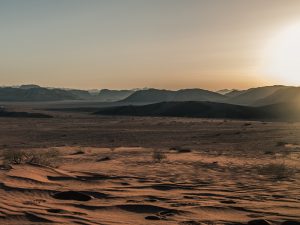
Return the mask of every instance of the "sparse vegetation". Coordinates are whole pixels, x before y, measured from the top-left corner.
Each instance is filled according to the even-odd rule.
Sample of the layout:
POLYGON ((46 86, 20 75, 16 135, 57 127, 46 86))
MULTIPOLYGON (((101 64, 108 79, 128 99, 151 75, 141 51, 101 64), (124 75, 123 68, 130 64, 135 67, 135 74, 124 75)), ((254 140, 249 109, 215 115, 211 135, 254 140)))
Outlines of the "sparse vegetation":
POLYGON ((76 152, 72 153, 72 155, 76 155, 85 154, 85 152, 83 148, 79 148, 76 152))
POLYGON ((30 152, 29 156, 26 163, 36 164, 39 165, 50 166, 54 166, 55 161, 59 155, 59 151, 56 149, 51 149, 47 151, 34 151, 30 152))
POLYGON ((46 151, 32 150, 5 150, 3 153, 3 157, 4 165, 19 164, 23 164, 27 163, 32 164, 47 166, 53 166, 57 161, 58 156, 59 158, 60 152, 56 149, 53 148, 46 151))
POLYGON ((294 177, 297 172, 297 169, 292 167, 288 165, 284 162, 270 162, 270 163, 262 165, 258 167, 258 174, 268 176, 275 180, 281 180, 288 179, 294 177))
POLYGON ((288 144, 287 142, 282 141, 278 141, 276 144, 277 147, 282 147, 288 144))
POLYGON ((197 161, 192 164, 195 172, 196 172, 197 175, 200 172, 198 171, 205 170, 219 170, 220 168, 220 166, 217 161, 210 163, 206 163, 201 161, 197 161))
POLYGON ((161 162, 168 157, 166 155, 162 150, 154 149, 152 154, 152 158, 154 162, 160 163, 161 162))
POLYGON ((191 149, 187 147, 175 146, 173 147, 171 147, 170 150, 173 150, 178 152, 179 153, 187 153, 191 152, 191 149))
POLYGON ((59 150, 55 148, 52 148, 45 152, 45 154, 49 157, 54 158, 60 156, 60 154, 59 150))
POLYGON ((269 151, 265 151, 264 154, 266 155, 270 155, 274 154, 274 151, 268 150, 269 151))
POLYGON ((26 156, 25 152, 20 150, 4 150, 3 152, 4 164, 8 165, 11 164, 19 164, 23 163, 26 156))

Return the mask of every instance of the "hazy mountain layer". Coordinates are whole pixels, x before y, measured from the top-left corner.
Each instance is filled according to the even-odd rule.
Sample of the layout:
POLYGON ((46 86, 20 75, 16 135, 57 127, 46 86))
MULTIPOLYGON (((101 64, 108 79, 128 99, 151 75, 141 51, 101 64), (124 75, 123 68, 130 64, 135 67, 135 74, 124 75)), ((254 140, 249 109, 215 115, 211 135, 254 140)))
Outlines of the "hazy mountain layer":
POLYGON ((65 90, 59 89, 36 88, 25 89, 21 88, 13 88, 7 87, 9 88, 0 88, 0 101, 53 101, 68 100, 72 100, 81 99, 77 96, 71 92, 65 90))
POLYGON ((200 89, 184 89, 176 91, 165 90, 154 89, 150 89, 146 90, 143 90, 137 91, 122 101, 125 102, 132 102, 130 103, 139 102, 146 102, 151 103, 167 101, 209 101, 220 102, 224 101, 228 98, 227 97, 221 94, 214 92, 206 90, 200 89))
POLYGON ((210 91, 201 89, 182 89, 177 91, 156 89, 132 90, 112 90, 106 89, 100 90, 99 94, 94 94, 85 90, 69 89, 47 88, 40 87, 36 85, 23 85, 19 87, 4 87, 0 88, 0 101, 25 101, 29 102, 40 101, 53 101, 76 100, 96 100, 100 102, 115 102, 121 104, 145 104, 176 101, 176 102, 191 101, 205 101, 238 105, 251 106, 260 106, 281 103, 286 103, 292 100, 296 101, 300 101, 300 87, 280 86, 281 85, 253 88, 246 90, 221 90, 220 93, 210 91))
MULTIPOLYGON (((283 90, 287 88, 286 86, 268 86, 264 87, 253 88, 243 91, 239 91, 226 95, 229 97, 228 102, 233 104, 248 105, 256 105, 258 101, 271 95, 277 91, 279 90, 283 90)), ((271 104, 267 102, 266 102, 266 104, 271 104)))
POLYGON ((104 89, 100 90, 100 91, 97 99, 101 101, 107 102, 118 101, 122 100, 126 98, 131 95, 131 94, 135 92, 134 90, 115 90, 104 89))

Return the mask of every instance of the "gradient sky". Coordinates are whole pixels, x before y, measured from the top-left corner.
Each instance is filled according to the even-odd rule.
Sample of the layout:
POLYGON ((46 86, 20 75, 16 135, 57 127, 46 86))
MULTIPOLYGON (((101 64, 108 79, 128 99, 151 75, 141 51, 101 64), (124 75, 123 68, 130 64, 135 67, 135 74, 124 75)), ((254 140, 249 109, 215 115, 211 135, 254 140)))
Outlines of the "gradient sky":
POLYGON ((105 0, 0 0, 0 85, 12 85, 28 83, 35 83, 43 86, 79 88, 83 89, 98 88, 108 88, 117 89, 143 87, 151 87, 173 89, 199 87, 208 89, 241 88, 273 84, 277 82, 264 75, 260 68, 262 52, 274 33, 291 23, 300 19, 300 0, 294 0, 105 0))

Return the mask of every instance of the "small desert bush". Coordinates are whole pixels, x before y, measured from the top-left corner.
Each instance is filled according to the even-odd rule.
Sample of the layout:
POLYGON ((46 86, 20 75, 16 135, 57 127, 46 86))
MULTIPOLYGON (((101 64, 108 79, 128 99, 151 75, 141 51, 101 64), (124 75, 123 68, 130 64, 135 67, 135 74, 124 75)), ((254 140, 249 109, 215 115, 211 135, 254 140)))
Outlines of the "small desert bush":
POLYGON ((197 174, 201 171, 213 170, 218 171, 216 170, 220 170, 223 168, 217 163, 219 162, 213 162, 209 163, 209 162, 196 161, 192 163, 193 171, 194 169, 195 174, 197 174))
POLYGON ((297 169, 292 167, 288 165, 284 162, 270 162, 270 163, 262 165, 257 168, 260 175, 263 175, 268 176, 275 180, 282 180, 291 178, 295 176, 297 172, 297 169))
POLYGON ((59 150, 55 148, 52 148, 48 150, 45 152, 45 155, 51 158, 55 158, 60 156, 60 151, 59 150))
POLYGON ((173 147, 171 147, 170 150, 173 150, 178 152, 179 153, 187 153, 191 152, 191 149, 187 147, 175 146, 173 147))
POLYGON ((167 158, 166 154, 162 151, 160 150, 155 149, 154 151, 153 149, 152 157, 153 161, 159 163, 163 161, 163 160, 167 158))
POLYGON ((26 157, 26 155, 24 151, 18 150, 4 150, 2 156, 3 156, 4 164, 19 164, 23 163, 26 157))
POLYGON ((277 147, 283 147, 289 143, 282 141, 278 141, 276 144, 277 147))
POLYGON ((72 155, 76 155, 85 154, 85 152, 83 148, 81 147, 73 153, 72 154, 72 155))
POLYGON ((58 158, 60 154, 58 150, 56 149, 51 149, 46 151, 40 150, 5 150, 3 153, 3 160, 5 165, 18 164, 23 164, 27 163, 32 164, 47 166, 52 166, 57 162, 57 158, 58 158))
POLYGON ((53 166, 57 163, 57 159, 59 155, 59 153, 58 151, 54 149, 51 149, 47 151, 33 151, 28 154, 29 156, 26 163, 34 164, 38 165, 49 166, 53 166))

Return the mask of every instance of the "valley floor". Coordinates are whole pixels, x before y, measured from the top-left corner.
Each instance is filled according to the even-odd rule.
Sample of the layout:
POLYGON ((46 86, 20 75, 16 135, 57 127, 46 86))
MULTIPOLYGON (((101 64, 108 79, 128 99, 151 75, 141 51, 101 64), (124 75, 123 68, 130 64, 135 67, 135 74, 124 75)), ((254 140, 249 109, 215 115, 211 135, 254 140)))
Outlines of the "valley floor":
MULTIPOLYGON (((300 181, 299 177, 300 161, 300 123, 281 123, 177 118, 99 117, 80 114, 67 114, 61 113, 50 119, 14 118, 0 118, 0 147, 2 151, 17 150, 29 151, 33 149, 41 152, 55 149, 58 153, 50 166, 31 164, 27 163, 0 167, 0 224, 127 224, 175 224, 182 225, 247 223, 254 220, 264 219, 274 224, 280 224, 285 221, 300 221, 300 181)), ((2 155, 1 161, 5 165, 5 160, 2 155)))

